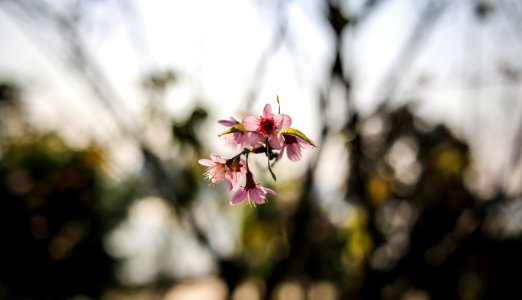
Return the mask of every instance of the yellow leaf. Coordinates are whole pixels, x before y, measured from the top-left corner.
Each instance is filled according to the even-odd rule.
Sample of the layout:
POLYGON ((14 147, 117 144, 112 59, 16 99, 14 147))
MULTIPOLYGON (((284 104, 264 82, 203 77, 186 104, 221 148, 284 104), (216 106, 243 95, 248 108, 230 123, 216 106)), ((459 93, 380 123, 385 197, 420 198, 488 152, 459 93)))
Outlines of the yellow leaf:
POLYGON ((289 135, 297 137, 303 140, 309 144, 315 147, 317 146, 303 133, 296 129, 292 128, 288 128, 288 129, 279 131, 284 135, 289 135))
POLYGON ((245 130, 245 129, 242 123, 237 123, 237 124, 233 126, 227 130, 218 135, 219 137, 228 134, 238 132, 244 132, 245 130))

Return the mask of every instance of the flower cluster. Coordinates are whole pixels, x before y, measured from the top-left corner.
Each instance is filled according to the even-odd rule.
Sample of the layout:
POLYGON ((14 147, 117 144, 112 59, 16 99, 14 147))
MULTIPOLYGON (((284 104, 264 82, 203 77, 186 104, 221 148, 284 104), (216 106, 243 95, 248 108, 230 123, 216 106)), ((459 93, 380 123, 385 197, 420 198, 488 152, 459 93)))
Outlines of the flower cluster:
POLYGON ((266 104, 261 116, 246 116, 240 122, 232 117, 227 120, 219 120, 218 123, 229 128, 219 135, 236 144, 240 153, 231 158, 225 158, 215 154, 211 154, 209 159, 202 159, 198 162, 208 168, 203 175, 213 184, 224 182, 230 191, 235 191, 231 197, 230 204, 234 205, 246 202, 252 205, 265 203, 267 194, 276 195, 274 191, 255 182, 252 172, 248 165, 248 158, 250 154, 266 154, 268 170, 275 181, 276 177, 271 167, 271 161, 277 161, 283 158, 285 151, 288 158, 292 161, 298 161, 302 158, 301 149, 310 149, 316 146, 311 140, 298 130, 291 128, 292 120, 289 115, 279 113, 274 115, 271 104, 266 104), (240 186, 243 177, 245 180, 244 186, 240 186))

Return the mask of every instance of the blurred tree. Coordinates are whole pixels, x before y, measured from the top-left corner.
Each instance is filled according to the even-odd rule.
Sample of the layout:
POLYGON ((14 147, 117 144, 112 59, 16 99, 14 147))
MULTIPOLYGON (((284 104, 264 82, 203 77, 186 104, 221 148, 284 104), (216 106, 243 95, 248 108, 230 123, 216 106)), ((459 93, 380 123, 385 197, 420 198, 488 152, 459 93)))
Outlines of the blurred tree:
POLYGON ((106 229, 107 217, 100 209, 100 198, 103 189, 101 179, 103 160, 103 154, 95 148, 76 150, 70 148, 54 134, 41 135, 25 136, 5 147, 0 160, 0 237, 2 246, 0 250, 0 294, 2 299, 28 298, 33 299, 61 299, 80 294, 98 297, 105 287, 112 282, 111 268, 113 261, 103 250, 103 233, 106 229))
POLYGON ((21 123, 23 119, 21 116, 22 103, 21 102, 21 91, 19 86, 15 82, 9 81, 0 81, 0 148, 4 143, 8 143, 11 135, 20 133, 16 131, 22 130, 23 125, 21 123))
MULTIPOLYGON (((335 52, 325 90, 319 97, 323 128, 319 146, 333 136, 343 135, 346 145, 348 173, 345 181, 346 191, 345 199, 350 208, 343 226, 333 224, 319 205, 319 200, 313 190, 316 166, 313 162, 303 179, 297 202, 260 209, 245 227, 246 258, 255 274, 264 279, 264 299, 278 298, 278 292, 285 282, 296 282, 304 290, 309 290, 314 282, 325 280, 336 283, 339 299, 486 299, 499 297, 513 299, 521 296, 509 274, 491 266, 498 263, 514 274, 522 262, 514 253, 520 248, 520 235, 514 240, 499 243, 484 231, 486 227, 484 218, 499 208, 484 203, 510 203, 504 195, 487 201, 473 194, 464 183, 471 162, 468 144, 457 138, 444 126, 429 127, 406 107, 396 108, 386 105, 387 99, 392 98, 401 79, 399 75, 409 66, 449 4, 443 1, 427 1, 424 5, 418 27, 414 31, 383 84, 384 105, 371 116, 363 118, 359 116, 353 104, 351 72, 345 70, 342 45, 346 30, 355 30, 370 13, 384 1, 365 1, 360 12, 353 15, 347 14, 340 1, 327 1, 327 19, 335 36, 335 52), (346 103, 345 125, 341 132, 333 132, 326 111, 335 105, 331 95, 333 89, 342 89, 346 103)), ((477 2, 476 15, 482 19, 494 12, 494 6, 485 2, 477 2)))

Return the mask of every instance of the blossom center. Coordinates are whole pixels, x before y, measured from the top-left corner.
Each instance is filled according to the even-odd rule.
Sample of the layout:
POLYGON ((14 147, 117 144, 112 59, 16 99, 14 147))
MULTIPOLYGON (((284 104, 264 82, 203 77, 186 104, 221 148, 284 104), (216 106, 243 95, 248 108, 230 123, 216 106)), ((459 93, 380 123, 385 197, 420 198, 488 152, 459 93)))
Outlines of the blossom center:
POLYGON ((271 135, 273 134, 277 127, 273 118, 274 117, 266 117, 266 118, 261 116, 259 124, 258 129, 257 131, 262 135, 267 138, 271 135))
POLYGON ((231 172, 240 172, 241 170, 241 168, 240 159, 238 158, 234 159, 231 159, 227 160, 226 164, 228 168, 229 168, 231 172))
POLYGON ((297 141, 296 137, 289 135, 283 135, 284 139, 284 143, 286 144, 290 144, 297 143, 297 141))

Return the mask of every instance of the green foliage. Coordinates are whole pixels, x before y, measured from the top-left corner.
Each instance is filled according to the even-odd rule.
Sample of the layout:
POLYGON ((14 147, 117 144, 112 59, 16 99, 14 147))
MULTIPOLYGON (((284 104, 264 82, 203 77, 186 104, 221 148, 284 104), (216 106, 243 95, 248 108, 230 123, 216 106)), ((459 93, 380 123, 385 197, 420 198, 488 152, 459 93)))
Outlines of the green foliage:
POLYGON ((110 226, 110 218, 116 215, 112 212, 103 210, 108 204, 101 205, 100 200, 109 198, 116 199, 120 196, 109 197, 111 191, 105 188, 103 178, 104 154, 94 146, 84 149, 72 149, 54 134, 25 136, 8 145, 4 151, 0 160, 0 238, 2 246, 0 250, 0 282, 8 285, 11 289, 6 298, 22 296, 38 299, 50 298, 67 298, 74 295, 83 294, 98 297, 107 285, 111 284, 113 259, 106 254, 103 245, 103 236, 110 226))
POLYGON ((20 99, 20 90, 17 85, 14 84, 9 82, 0 82, 0 107, 3 105, 16 105, 20 99))
POLYGON ((207 118, 208 114, 206 110, 202 108, 195 108, 187 120, 180 122, 174 122, 172 126, 172 134, 175 140, 182 144, 187 144, 197 150, 202 148, 201 142, 197 138, 197 130, 204 120, 207 118))
POLYGON ((156 91, 163 91, 169 86, 173 84, 177 81, 177 75, 171 70, 165 70, 167 71, 158 72, 151 74, 143 80, 143 87, 149 90, 156 91))

